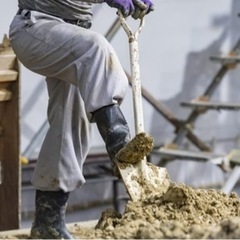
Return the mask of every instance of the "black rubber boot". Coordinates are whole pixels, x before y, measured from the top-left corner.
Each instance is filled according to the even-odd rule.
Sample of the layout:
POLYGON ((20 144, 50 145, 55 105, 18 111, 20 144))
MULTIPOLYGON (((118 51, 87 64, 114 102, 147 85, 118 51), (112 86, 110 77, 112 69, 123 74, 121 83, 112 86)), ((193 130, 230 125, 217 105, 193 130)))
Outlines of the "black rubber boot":
POLYGON ((43 191, 37 190, 36 193, 35 205, 36 203, 35 217, 31 231, 30 237, 33 239, 74 239, 68 231, 65 224, 65 215, 67 203, 69 197, 69 193, 66 193, 62 191, 58 191, 54 192, 50 191, 43 191))
POLYGON ((125 146, 130 140, 130 131, 127 123, 118 105, 109 105, 98 110, 93 113, 93 119, 96 123, 99 131, 106 145, 106 149, 110 158, 110 159, 113 164, 115 174, 116 174, 115 169, 114 159, 117 152, 125 146))

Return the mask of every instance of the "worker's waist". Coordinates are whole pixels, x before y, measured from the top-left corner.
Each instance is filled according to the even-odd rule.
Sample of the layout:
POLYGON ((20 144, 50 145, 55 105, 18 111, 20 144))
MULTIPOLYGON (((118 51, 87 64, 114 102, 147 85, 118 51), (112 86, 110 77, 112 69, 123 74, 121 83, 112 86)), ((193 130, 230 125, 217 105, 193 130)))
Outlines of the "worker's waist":
POLYGON ((63 19, 65 22, 79 26, 84 28, 89 29, 91 26, 92 25, 90 21, 86 20, 83 20, 79 19, 75 20, 63 19))
MULTIPOLYGON (((70 19, 63 19, 65 22, 75 25, 88 29, 90 28, 92 24, 91 21, 87 20, 77 19, 72 20, 70 19)), ((24 9, 20 9, 17 11, 17 15, 21 15, 21 14, 23 10, 24 9)))

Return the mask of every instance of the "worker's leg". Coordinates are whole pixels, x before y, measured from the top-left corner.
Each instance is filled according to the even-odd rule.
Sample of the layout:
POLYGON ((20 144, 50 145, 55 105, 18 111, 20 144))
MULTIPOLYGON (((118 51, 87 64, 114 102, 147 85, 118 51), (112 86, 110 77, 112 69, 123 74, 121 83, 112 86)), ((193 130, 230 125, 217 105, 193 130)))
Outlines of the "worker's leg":
POLYGON ((78 90, 77 86, 55 79, 47 78, 47 82, 49 97, 48 114, 48 118, 50 126, 43 143, 35 169, 32 181, 34 186, 37 188, 35 204, 36 208, 34 222, 31 231, 31 238, 37 239, 44 238, 52 239, 59 238, 68 239, 73 237, 68 232, 65 225, 65 213, 70 191, 84 183, 84 179, 82 172, 83 162, 89 150, 90 134, 90 125, 85 113, 84 105, 78 90))
POLYGON ((38 189, 46 191, 51 191, 62 190, 66 192, 69 192, 82 185, 85 181, 82 173, 83 163, 88 153, 90 145, 90 124, 85 112, 85 107, 78 88, 74 85, 52 78, 47 78, 47 83, 49 96, 48 113, 49 128, 41 148, 35 169, 32 181, 34 186, 38 189))

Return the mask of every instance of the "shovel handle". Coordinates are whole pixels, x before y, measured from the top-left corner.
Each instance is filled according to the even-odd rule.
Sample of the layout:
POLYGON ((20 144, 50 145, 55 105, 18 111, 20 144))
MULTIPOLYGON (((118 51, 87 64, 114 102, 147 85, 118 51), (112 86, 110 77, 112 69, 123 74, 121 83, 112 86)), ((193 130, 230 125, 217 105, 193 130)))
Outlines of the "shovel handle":
POLYGON ((120 22, 127 35, 129 39, 130 61, 131 69, 131 81, 133 97, 134 116, 135 122, 135 130, 136 134, 143 132, 144 132, 143 110, 142 103, 142 98, 141 85, 140 77, 139 56, 139 51, 137 39, 139 34, 141 31, 144 25, 144 21, 143 17, 140 21, 140 24, 137 30, 134 32, 131 30, 125 19, 120 11, 118 11, 119 17, 120 22))
POLYGON ((145 22, 144 18, 142 18, 141 17, 139 26, 135 32, 133 31, 127 23, 126 19, 125 19, 120 10, 118 10, 119 19, 122 26, 125 31, 126 32, 129 39, 129 41, 132 37, 133 38, 137 39, 139 34, 142 30, 144 26, 145 22))

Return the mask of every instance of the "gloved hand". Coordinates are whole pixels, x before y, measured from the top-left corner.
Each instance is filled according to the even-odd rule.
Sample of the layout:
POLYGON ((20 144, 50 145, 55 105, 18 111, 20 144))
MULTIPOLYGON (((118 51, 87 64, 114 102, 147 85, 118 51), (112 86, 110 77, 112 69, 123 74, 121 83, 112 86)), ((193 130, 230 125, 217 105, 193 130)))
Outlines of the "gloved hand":
POLYGON ((152 0, 133 0, 133 3, 135 7, 134 11, 132 15, 132 16, 134 19, 138 19, 138 18, 140 19, 144 17, 144 15, 145 15, 154 10, 154 4, 150 1, 152 0))
POLYGON ((124 18, 125 17, 132 15, 134 11, 134 5, 132 1, 133 0, 103 0, 111 7, 112 7, 116 8, 120 10, 124 18))

